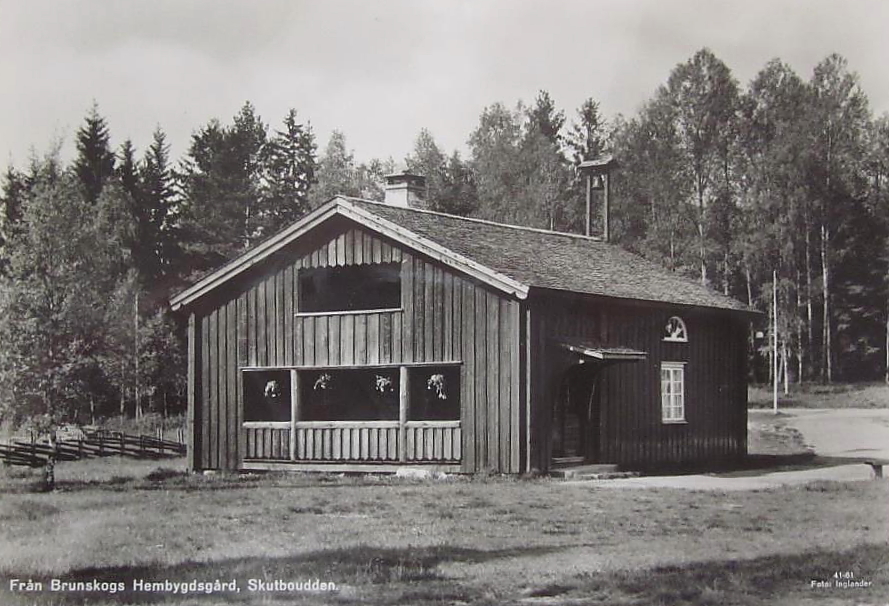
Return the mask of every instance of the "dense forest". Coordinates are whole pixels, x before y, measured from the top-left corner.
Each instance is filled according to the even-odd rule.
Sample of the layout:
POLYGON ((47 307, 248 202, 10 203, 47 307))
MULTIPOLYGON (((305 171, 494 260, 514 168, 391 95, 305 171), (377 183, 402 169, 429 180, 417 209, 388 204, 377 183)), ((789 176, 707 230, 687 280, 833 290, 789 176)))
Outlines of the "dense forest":
MULTIPOLYGON (((676 67, 635 116, 604 117, 593 97, 568 116, 544 90, 530 103, 488 105, 468 138, 468 157, 441 149, 428 129, 418 133, 412 152, 398 164, 391 158, 358 163, 343 133, 335 131, 320 150, 310 123, 292 109, 276 128, 265 123, 248 101, 228 124, 214 119, 196 128, 182 158, 175 160, 160 126, 142 153, 129 139, 113 147, 109 125, 95 104, 76 133, 76 158, 65 165, 57 144, 22 167, 9 166, 2 178, 0 214, 0 421, 16 423, 28 419, 93 421, 103 416, 182 412, 185 392, 181 319, 169 314, 168 295, 338 194, 382 199, 382 177, 400 165, 428 178, 427 206, 433 210, 564 231, 582 231, 584 195, 575 167, 583 160, 611 153, 620 165, 614 176, 613 239, 621 245, 771 314, 773 285, 777 291, 779 374, 788 382, 873 380, 887 377, 889 309, 889 190, 889 117, 873 117, 856 75, 841 56, 830 55, 805 79, 779 60, 770 61, 744 89, 722 61, 706 48, 676 67)), ((753 360, 766 360, 770 327, 765 317, 749 334, 753 360)), ((768 380, 767 364, 751 364, 754 380, 768 380)))

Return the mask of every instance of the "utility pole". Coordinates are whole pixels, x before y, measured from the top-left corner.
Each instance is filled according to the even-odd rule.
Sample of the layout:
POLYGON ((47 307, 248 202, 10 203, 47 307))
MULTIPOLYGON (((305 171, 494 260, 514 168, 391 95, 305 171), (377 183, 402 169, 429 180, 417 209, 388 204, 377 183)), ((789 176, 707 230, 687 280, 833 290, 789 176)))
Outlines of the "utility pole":
POLYGON ((778 389, 779 377, 777 335, 778 325, 778 309, 777 286, 777 277, 776 270, 773 270, 773 302, 772 306, 773 310, 772 343, 773 342, 772 352, 773 372, 773 409, 775 414, 778 415, 778 389))
POLYGON ((139 292, 137 288, 134 298, 134 364, 135 368, 134 377, 134 382, 135 418, 141 417, 141 406, 139 388, 139 298, 139 292))

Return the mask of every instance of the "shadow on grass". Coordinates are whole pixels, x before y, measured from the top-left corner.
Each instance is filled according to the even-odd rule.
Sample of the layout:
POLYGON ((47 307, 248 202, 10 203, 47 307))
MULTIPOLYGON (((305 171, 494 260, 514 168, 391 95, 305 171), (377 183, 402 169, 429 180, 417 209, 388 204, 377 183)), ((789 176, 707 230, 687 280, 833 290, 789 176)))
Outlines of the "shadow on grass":
POLYGON ((252 557, 210 562, 187 562, 171 566, 152 565, 78 569, 61 578, 68 583, 93 581, 123 583, 127 589, 116 593, 84 592, 12 594, 6 582, 0 589, 0 603, 6 604, 175 604, 261 603, 265 604, 324 603, 349 604, 451 604, 455 602, 475 605, 532 603, 537 599, 569 603, 624 604, 668 604, 682 606, 713 606, 720 605, 761 606, 774 603, 838 596, 858 602, 882 597, 889 580, 889 545, 872 544, 846 551, 817 550, 798 554, 766 556, 747 560, 718 560, 628 571, 609 571, 566 577, 553 583, 534 585, 532 578, 526 586, 507 589, 495 602, 485 590, 439 574, 438 565, 449 562, 482 563, 502 558, 543 555, 566 547, 538 547, 487 551, 447 546, 412 549, 382 549, 366 546, 275 558, 252 557), (241 592, 175 594, 167 592, 133 591, 133 581, 138 579, 148 583, 206 581, 236 582, 241 592), (249 592, 249 579, 302 583, 317 580, 336 584, 338 592, 286 591, 249 592), (836 571, 852 572, 856 580, 869 582, 868 586, 837 589, 836 571), (832 583, 831 587, 814 587, 812 581, 832 583))
POLYGON ((767 473, 786 471, 799 471, 853 464, 864 464, 870 457, 840 457, 820 456, 811 452, 788 454, 754 454, 732 461, 633 467, 633 469, 648 475, 687 475, 704 473, 727 477, 757 476, 767 473))
MULTIPOLYGON (((114 593, 89 591, 49 592, 50 578, 31 578, 44 583, 44 591, 24 595, 10 593, 8 582, 0 588, 0 603, 5 604, 152 604, 186 599, 209 604, 268 602, 271 598, 286 599, 285 603, 300 602, 315 603, 327 592, 291 590, 267 590, 252 592, 248 589, 250 578, 272 584, 276 579, 289 583, 311 583, 316 580, 335 584, 339 593, 335 594, 337 603, 366 603, 368 596, 375 600, 369 603, 452 603, 456 600, 470 602, 481 597, 438 573, 439 564, 453 562, 478 563, 504 558, 552 553, 566 548, 545 546, 486 551, 452 546, 417 548, 379 548, 363 545, 352 548, 320 551, 286 557, 250 557, 208 562, 185 562, 174 565, 151 565, 86 568, 72 571, 58 578, 67 583, 90 583, 123 584, 124 588, 114 593), (189 583, 193 581, 214 583, 217 579, 225 584, 235 580, 240 592, 174 594, 170 591, 136 591, 133 582, 154 583, 189 583), (27 601, 15 602, 26 596, 27 601)), ((16 578, 15 572, 7 575, 7 579, 16 578)), ((17 578, 28 579, 27 574, 17 578)))
POLYGON ((740 464, 736 468, 718 471, 719 475, 734 477, 753 476, 769 473, 787 471, 801 471, 820 468, 834 467, 853 464, 865 464, 867 457, 840 457, 822 456, 810 453, 787 455, 750 455, 740 464))
POLYGON ((643 465, 632 467, 632 470, 639 471, 647 475, 685 475, 705 473, 722 474, 731 474, 748 472, 752 475, 777 471, 797 470, 841 464, 842 463, 831 463, 822 457, 818 457, 811 452, 787 454, 755 454, 729 460, 717 461, 706 461, 675 464, 643 465))
POLYGON ((780 598, 784 604, 807 598, 815 600, 839 596, 857 604, 862 599, 885 597, 885 589, 889 580, 889 546, 873 544, 847 551, 814 551, 800 554, 771 556, 739 561, 711 561, 641 570, 588 574, 581 575, 569 581, 527 589, 525 595, 554 597, 571 603, 579 599, 598 604, 667 604, 681 606, 711 606, 731 604, 749 606, 771 604, 780 598), (855 580, 870 582, 869 586, 838 588, 833 575, 840 570, 855 574, 855 580), (813 586, 812 581, 829 582, 832 586, 813 586))
MULTIPOLYGON (((275 473, 260 474, 231 472, 204 476, 163 467, 159 467, 142 476, 113 474, 103 478, 75 479, 56 479, 55 490, 61 492, 73 492, 99 490, 114 492, 138 490, 155 490, 193 492, 217 491, 258 487, 267 488, 331 488, 390 485, 405 485, 409 483, 393 478, 379 478, 370 476, 342 477, 321 474, 275 473)), ((47 491, 41 477, 34 471, 12 477, 0 477, 0 493, 34 493, 47 491)))

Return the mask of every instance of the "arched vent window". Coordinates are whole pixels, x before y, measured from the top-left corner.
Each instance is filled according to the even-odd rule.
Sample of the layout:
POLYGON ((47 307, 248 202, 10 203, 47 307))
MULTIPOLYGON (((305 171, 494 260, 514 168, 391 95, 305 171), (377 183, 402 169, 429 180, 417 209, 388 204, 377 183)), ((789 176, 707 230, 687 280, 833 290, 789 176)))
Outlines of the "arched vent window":
POLYGON ((683 320, 677 316, 669 317, 665 328, 664 341, 675 342, 688 342, 687 329, 683 320))

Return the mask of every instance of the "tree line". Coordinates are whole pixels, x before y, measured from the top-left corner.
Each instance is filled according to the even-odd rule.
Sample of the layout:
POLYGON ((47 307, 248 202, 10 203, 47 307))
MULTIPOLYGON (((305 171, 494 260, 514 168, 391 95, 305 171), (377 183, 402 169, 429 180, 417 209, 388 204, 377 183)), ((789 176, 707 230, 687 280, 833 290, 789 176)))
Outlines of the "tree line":
MULTIPOLYGON (((563 231, 584 231, 584 192, 575 167, 584 160, 611 153, 620 165, 614 176, 613 241, 769 313, 774 274, 778 293, 778 333, 782 376, 794 381, 875 379, 887 371, 889 308, 887 276, 889 117, 873 118, 857 77, 841 56, 829 55, 805 80, 779 59, 770 62, 743 88, 727 66, 706 48, 675 68, 635 115, 604 118, 596 101, 590 97, 568 118, 545 90, 529 104, 485 106, 468 140, 469 157, 442 149, 428 130, 421 130, 402 165, 427 178, 426 206, 432 210, 563 231)), ((320 151, 311 125, 292 110, 272 129, 247 102, 227 124, 214 119, 196 129, 183 156, 175 162, 161 127, 141 154, 130 139, 112 148, 109 124, 94 104, 76 134, 76 158, 66 166, 57 145, 22 168, 6 168, 0 199, 0 416, 15 421, 39 415, 56 420, 181 411, 185 402, 182 320, 168 313, 169 294, 277 231, 337 194, 382 199, 382 178, 399 166, 390 158, 358 162, 343 133, 336 130, 320 151)), ((750 337, 751 354, 766 344, 755 328, 750 337)))

